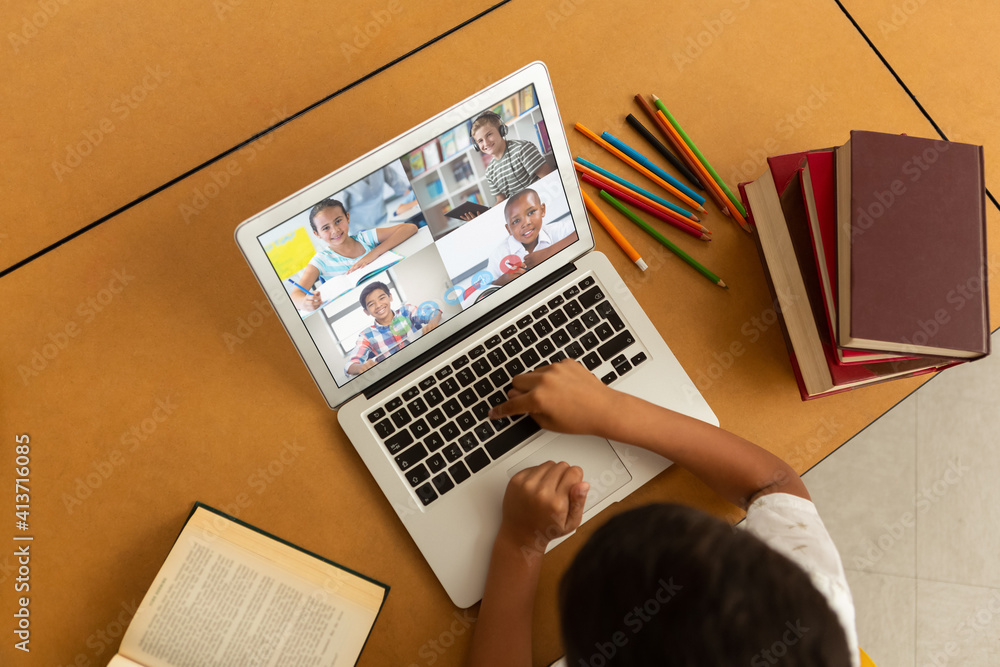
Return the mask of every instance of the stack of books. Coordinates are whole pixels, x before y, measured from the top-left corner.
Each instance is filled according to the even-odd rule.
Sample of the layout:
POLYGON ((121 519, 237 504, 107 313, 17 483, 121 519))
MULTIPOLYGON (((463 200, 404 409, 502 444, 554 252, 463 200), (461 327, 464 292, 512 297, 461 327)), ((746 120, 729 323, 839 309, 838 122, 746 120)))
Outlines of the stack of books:
POLYGON ((767 169, 757 180, 739 185, 803 401, 883 381, 934 372, 990 353, 987 275, 985 196, 982 146, 865 131, 854 131, 844 146, 769 157, 767 169))

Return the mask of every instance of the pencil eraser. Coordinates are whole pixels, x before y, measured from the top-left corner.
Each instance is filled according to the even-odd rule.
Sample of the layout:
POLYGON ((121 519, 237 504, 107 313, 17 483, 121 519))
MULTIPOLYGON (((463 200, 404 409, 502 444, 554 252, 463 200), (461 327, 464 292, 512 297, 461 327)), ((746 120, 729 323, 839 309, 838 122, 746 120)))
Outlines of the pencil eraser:
POLYGON ((647 270, 648 267, 642 258, 637 258, 639 259, 635 260, 635 264, 643 271, 647 270))

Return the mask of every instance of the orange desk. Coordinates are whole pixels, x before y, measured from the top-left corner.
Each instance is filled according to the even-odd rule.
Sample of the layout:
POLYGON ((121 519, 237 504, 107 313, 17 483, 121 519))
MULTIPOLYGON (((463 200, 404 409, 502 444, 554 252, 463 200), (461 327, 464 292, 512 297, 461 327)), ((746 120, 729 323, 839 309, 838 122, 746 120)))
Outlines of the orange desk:
MULTIPOLYGON (((32 441, 32 655, 0 643, 0 664, 105 664, 196 499, 228 510, 246 521, 392 585, 391 593, 362 657, 361 665, 459 665, 468 641, 464 612, 452 606, 324 403, 235 246, 231 232, 240 221, 481 87, 535 59, 547 61, 573 150, 605 166, 613 163, 570 129, 574 122, 631 136, 623 121, 635 92, 658 92, 730 184, 759 175, 764 155, 843 143, 852 127, 934 136, 932 127, 834 2, 819 0, 788 6, 716 0, 694 7, 657 8, 634 0, 615 4, 510 2, 325 103, 254 144, 169 188, 0 279, 6 316, 0 328, 0 415, 8 459, 0 483, 12 487, 14 434, 29 433, 32 441), (236 172, 197 215, 183 208, 232 161, 236 172)), ((218 26, 210 4, 190 7, 203 19, 103 11, 118 60, 144 65, 163 52, 201 72, 184 85, 167 78, 159 103, 154 96, 72 178, 53 190, 49 164, 61 146, 90 121, 63 124, 57 111, 43 117, 38 99, 16 105, 2 144, 24 153, 5 169, 4 226, 1 248, 5 267, 263 128, 273 107, 298 109, 392 57, 367 52, 337 81, 302 62, 316 40, 318 20, 302 21, 287 7, 281 20, 247 1, 218 26), (225 43, 255 44, 227 61, 228 70, 211 76, 210 46, 222 30, 245 31, 225 43), (143 31, 152 38, 123 43, 113 37, 143 31), (271 31, 280 46, 249 37, 271 31), (187 25, 183 46, 170 45, 187 25), (57 140, 39 130, 49 121, 57 140)), ((720 274, 732 289, 720 291, 640 234, 627 234, 651 267, 642 275, 600 229, 595 236, 726 427, 759 443, 805 471, 921 384, 921 379, 893 382, 807 403, 800 402, 779 329, 755 324, 772 308, 752 240, 713 208, 705 223, 716 233, 709 245, 676 234, 670 237, 720 274)), ((738 515, 686 472, 671 469, 547 555, 536 610, 536 663, 543 664, 560 655, 554 600, 558 578, 586 537, 611 514, 653 500, 675 500, 734 517, 738 515)), ((100 31, 94 14, 69 4, 25 47, 23 63, 53 80, 68 71, 56 107, 79 103, 95 85, 103 90, 86 118, 101 118, 109 96, 132 83, 135 72, 114 70, 113 83, 98 75, 102 40, 75 60, 39 47, 58 36, 100 31)), ((475 13, 475 9, 441 2, 405 6, 412 23, 400 20, 399 53, 475 13)), ((0 550, 0 597, 5 611, 13 605, 12 549, 0 550)), ((989 209, 991 269, 1000 266, 997 210, 989 209)), ((338 58, 337 36, 322 51, 338 58)), ((955 118, 965 124, 975 132, 976 117, 955 118)))

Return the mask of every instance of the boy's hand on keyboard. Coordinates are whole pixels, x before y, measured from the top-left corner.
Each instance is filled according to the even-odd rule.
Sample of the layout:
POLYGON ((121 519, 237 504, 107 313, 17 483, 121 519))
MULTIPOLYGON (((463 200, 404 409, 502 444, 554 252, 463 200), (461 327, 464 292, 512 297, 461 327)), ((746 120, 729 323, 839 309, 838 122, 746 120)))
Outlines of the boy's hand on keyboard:
POLYGON ((607 387, 581 364, 572 360, 564 360, 559 363, 543 366, 532 372, 516 376, 512 381, 513 387, 508 394, 508 401, 495 406, 489 414, 491 419, 520 414, 529 414, 542 427, 549 430, 566 433, 605 435, 612 421, 616 392, 607 387))
POLYGON ((570 533, 580 525, 589 485, 583 478, 583 469, 564 462, 556 463, 549 461, 537 466, 521 470, 513 476, 508 484, 503 503, 503 517, 498 539, 503 539, 520 550, 527 557, 543 554, 549 541, 570 533))

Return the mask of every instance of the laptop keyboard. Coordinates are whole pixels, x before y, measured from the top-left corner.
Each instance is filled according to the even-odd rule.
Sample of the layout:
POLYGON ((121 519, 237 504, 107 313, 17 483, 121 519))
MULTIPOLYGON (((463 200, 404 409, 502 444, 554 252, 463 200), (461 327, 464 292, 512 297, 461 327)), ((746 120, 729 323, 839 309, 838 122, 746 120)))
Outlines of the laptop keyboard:
POLYGON ((589 276, 573 286, 550 295, 499 327, 476 345, 367 414, 368 421, 424 507, 489 466, 541 429, 535 421, 526 415, 492 420, 486 418, 491 407, 505 401, 514 376, 566 358, 576 359, 608 385, 648 358, 595 278, 589 276))

